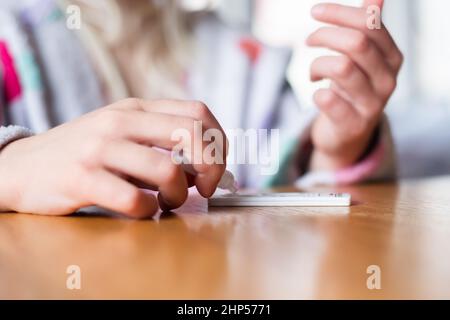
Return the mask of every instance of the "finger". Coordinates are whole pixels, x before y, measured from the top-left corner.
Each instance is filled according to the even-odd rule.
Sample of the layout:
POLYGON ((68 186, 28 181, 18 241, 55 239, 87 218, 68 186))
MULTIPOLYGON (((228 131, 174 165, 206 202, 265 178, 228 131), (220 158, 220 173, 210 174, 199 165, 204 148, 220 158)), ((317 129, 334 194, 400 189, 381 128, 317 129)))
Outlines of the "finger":
MULTIPOLYGON (((139 188, 147 190, 158 191, 158 189, 156 186, 150 185, 142 181, 135 178, 129 176, 125 176, 126 180, 139 188)), ((186 180, 187 178, 188 188, 194 187, 195 185, 195 176, 185 172, 186 180)))
POLYGON ((141 111, 129 110, 114 110, 106 113, 101 120, 100 129, 107 132, 116 137, 129 139, 144 144, 168 150, 179 149, 183 150, 186 156, 195 167, 195 170, 200 173, 205 172, 209 169, 206 163, 208 159, 203 159, 203 152, 206 147, 210 146, 214 146, 216 163, 225 164, 226 160, 222 153, 223 145, 223 136, 221 132, 216 130, 217 137, 212 142, 204 141, 205 131, 202 122, 190 118, 159 113, 149 113, 141 111))
MULTIPOLYGON (((338 87, 344 91, 359 113, 362 115, 368 114, 368 109, 373 109, 378 108, 383 105, 378 99, 367 76, 346 56, 326 56, 324 57, 320 57, 313 62, 311 66, 311 77, 313 81, 325 79, 330 79, 337 84, 338 87)), ((369 112, 373 115, 373 111, 369 112)))
POLYGON ((362 7, 365 8, 370 7, 368 6, 374 5, 380 8, 381 9, 383 9, 384 5, 384 0, 364 0, 362 4, 362 7))
POLYGON ((106 125, 108 131, 119 131, 118 137, 132 140, 136 142, 169 150, 175 149, 183 151, 183 155, 189 160, 195 170, 198 174, 195 178, 196 186, 201 195, 205 197, 210 197, 214 192, 225 170, 226 164, 226 159, 222 152, 224 143, 222 134, 220 130, 216 130, 216 135, 213 142, 204 141, 204 129, 201 122, 188 118, 159 113, 150 113, 132 110, 120 111, 115 110, 110 112, 108 122, 112 123, 106 125))
POLYGON ((225 141, 223 154, 228 154, 228 143, 225 132, 217 120, 209 109, 204 103, 197 101, 167 100, 162 100, 148 101, 140 99, 129 99, 124 101, 120 104, 121 107, 130 108, 130 106, 136 110, 142 110, 148 112, 153 112, 167 114, 175 116, 179 116, 186 117, 202 121, 203 125, 205 129, 217 129, 222 132, 225 141))
POLYGON ((143 100, 141 100, 141 108, 148 112, 154 112, 165 113, 174 115, 178 115, 204 121, 205 128, 215 128, 220 130, 224 133, 223 129, 217 120, 209 109, 204 103, 197 101, 166 100, 160 100, 151 102, 143 100))
POLYGON ((380 52, 366 36, 361 32, 357 30, 345 28, 327 27, 323 27, 312 34, 307 40, 309 45, 316 47, 325 47, 348 56, 364 71, 371 81, 376 91, 385 98, 389 97, 396 85, 395 81, 396 77, 392 70, 389 68, 380 52))
POLYGON ((348 127, 346 125, 350 123, 357 123, 360 119, 359 115, 354 109, 350 103, 341 97, 332 90, 330 89, 320 89, 315 92, 314 97, 314 101, 317 106, 327 117, 336 127, 348 127))
POLYGON ((99 206, 112 211, 124 214, 133 218, 144 218, 153 216, 158 210, 158 204, 156 198, 152 195, 146 194, 135 186, 109 172, 103 170, 99 170, 90 174, 82 188, 82 195, 90 204, 99 206))
POLYGON ((127 141, 118 141, 106 147, 104 158, 104 166, 108 169, 120 172, 128 176, 132 177, 158 189, 161 195, 159 198, 162 210, 171 210, 179 207, 186 201, 188 194, 188 186, 185 174, 180 165, 173 163, 170 155, 164 154, 149 147, 137 144, 127 141))
POLYGON ((351 104, 352 99, 351 98, 346 91, 338 86, 336 82, 331 82, 329 88, 332 90, 341 97, 345 100, 349 102, 351 104))
POLYGON ((141 108, 148 112, 156 112, 182 116, 191 118, 202 121, 203 125, 206 130, 213 129, 218 129, 222 133, 224 142, 222 151, 225 156, 228 155, 229 143, 225 132, 220 124, 208 107, 203 103, 199 101, 164 100, 160 100, 152 102, 141 100, 141 108))
POLYGON ((312 10, 312 15, 316 20, 327 23, 349 28, 356 29, 362 32, 371 39, 383 55, 387 60, 392 70, 398 73, 402 63, 403 57, 399 49, 388 30, 387 30, 383 24, 379 30, 370 30, 367 26, 367 22, 369 15, 367 11, 367 7, 360 8, 328 3, 315 5, 312 10))

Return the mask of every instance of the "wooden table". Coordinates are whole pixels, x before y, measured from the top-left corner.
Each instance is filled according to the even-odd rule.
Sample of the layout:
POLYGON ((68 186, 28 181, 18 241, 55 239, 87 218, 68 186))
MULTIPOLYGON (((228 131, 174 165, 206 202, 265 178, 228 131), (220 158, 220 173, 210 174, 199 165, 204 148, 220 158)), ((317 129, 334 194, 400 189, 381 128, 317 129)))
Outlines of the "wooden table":
POLYGON ((355 202, 350 209, 284 208, 212 209, 208 214, 205 201, 194 197, 178 213, 164 216, 158 221, 136 221, 107 217, 44 217, 28 215, 0 214, 0 298, 164 298, 212 298, 216 299, 239 298, 296 299, 311 298, 373 298, 450 298, 450 177, 420 181, 410 181, 399 184, 373 185, 344 188, 336 191, 352 192, 355 202), (66 285, 68 265, 78 265, 81 269, 81 290, 67 290, 66 285), (382 290, 369 290, 367 286, 367 268, 372 265, 380 266, 382 290))

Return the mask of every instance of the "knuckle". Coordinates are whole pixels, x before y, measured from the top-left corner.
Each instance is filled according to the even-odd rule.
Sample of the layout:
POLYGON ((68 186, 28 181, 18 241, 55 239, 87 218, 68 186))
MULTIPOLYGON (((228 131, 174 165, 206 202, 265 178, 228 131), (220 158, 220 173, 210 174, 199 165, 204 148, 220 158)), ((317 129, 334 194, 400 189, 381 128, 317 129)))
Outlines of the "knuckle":
POLYGON ((193 101, 192 103, 192 107, 194 111, 195 115, 195 118, 199 119, 203 119, 209 116, 209 109, 206 104, 200 101, 193 101))
POLYGON ((346 77, 350 76, 353 72, 355 67, 354 64, 350 58, 346 57, 341 57, 340 61, 336 64, 335 69, 335 74, 339 77, 346 77))
POLYGON ((361 115, 362 119, 355 127, 354 129, 358 132, 361 132, 365 130, 366 126, 366 121, 370 120, 376 117, 376 114, 378 114, 378 110, 375 110, 375 108, 366 108, 362 113, 361 115))
POLYGON ((350 43, 350 49, 353 51, 360 53, 366 52, 369 49, 370 45, 370 41, 367 36, 362 33, 357 33, 353 38, 350 43))
POLYGON ((95 167, 102 162, 102 158, 104 157, 105 153, 105 148, 107 144, 104 138, 100 137, 97 137, 90 140, 83 144, 83 148, 81 154, 81 162, 82 166, 88 169, 95 167))
POLYGON ((105 112, 104 112, 102 116, 101 123, 101 129, 102 133, 107 135, 116 134, 123 128, 125 119, 123 112, 116 110, 109 110, 105 112))
POLYGON ((129 98, 125 98, 127 99, 122 100, 122 102, 125 106, 132 107, 137 107, 141 105, 141 101, 143 100, 137 98, 131 97, 129 98))
POLYGON ((315 101, 319 106, 327 108, 332 106, 335 102, 335 100, 336 100, 334 95, 331 91, 327 90, 320 90, 315 93, 314 98, 315 101))
MULTIPOLYGON (((382 111, 383 107, 383 103, 380 99, 375 99, 372 103, 365 108, 364 109, 363 118, 367 121, 371 121, 377 117, 379 116, 382 111)), ((366 124, 363 120, 360 124, 365 128, 368 124, 366 124)))
POLYGON ((387 96, 391 95, 395 90, 397 86, 397 81, 396 77, 392 76, 389 76, 388 78, 387 76, 383 84, 383 94, 387 96))
POLYGON ((403 65, 404 61, 404 56, 402 52, 400 51, 398 51, 394 58, 394 64, 399 68, 403 65))

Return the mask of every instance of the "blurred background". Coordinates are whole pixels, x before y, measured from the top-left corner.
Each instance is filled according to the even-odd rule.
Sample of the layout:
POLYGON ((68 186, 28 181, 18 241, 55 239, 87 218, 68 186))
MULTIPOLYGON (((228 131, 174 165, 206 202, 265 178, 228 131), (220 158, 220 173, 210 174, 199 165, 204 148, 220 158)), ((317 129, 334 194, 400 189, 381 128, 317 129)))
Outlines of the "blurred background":
MULTIPOLYGON (((385 0, 383 19, 405 56, 405 62, 399 80, 398 88, 387 109, 396 143, 399 166, 399 172, 402 177, 417 177, 450 173, 450 63, 450 19, 446 16, 450 9, 450 0, 385 0), (403 161, 408 161, 408 166, 401 166, 403 161)), ((321 25, 309 17, 312 6, 320 2, 331 2, 359 6, 363 0, 332 0, 328 1, 318 0, 183 0, 188 7, 195 10, 208 5, 218 12, 227 23, 238 28, 245 28, 263 42, 270 45, 293 48, 293 57, 288 77, 304 109, 314 107, 311 99, 313 92, 319 87, 327 84, 312 84, 309 80, 309 67, 312 60, 325 52, 315 49, 307 48, 304 44, 306 37, 321 25)))

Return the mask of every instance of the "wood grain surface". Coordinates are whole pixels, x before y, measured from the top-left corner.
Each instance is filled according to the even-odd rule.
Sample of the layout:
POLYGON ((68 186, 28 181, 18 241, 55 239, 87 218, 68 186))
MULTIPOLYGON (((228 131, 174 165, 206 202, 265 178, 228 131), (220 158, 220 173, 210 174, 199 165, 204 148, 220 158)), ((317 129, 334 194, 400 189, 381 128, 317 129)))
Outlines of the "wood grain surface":
POLYGON ((328 299, 384 299, 410 298, 415 299, 450 298, 450 177, 426 180, 408 181, 397 184, 368 185, 331 190, 353 194, 354 202, 351 208, 256 208, 208 209, 205 200, 193 195, 183 208, 154 220, 138 221, 99 215, 81 215, 66 217, 45 217, 21 214, 0 214, 0 299, 88 299, 95 298, 118 299, 241 299, 305 299, 309 298, 328 299), (81 290, 70 290, 66 288, 67 268, 71 265, 78 265, 81 271, 81 290), (369 290, 367 286, 367 268, 372 265, 379 266, 381 271, 381 290, 369 290))

